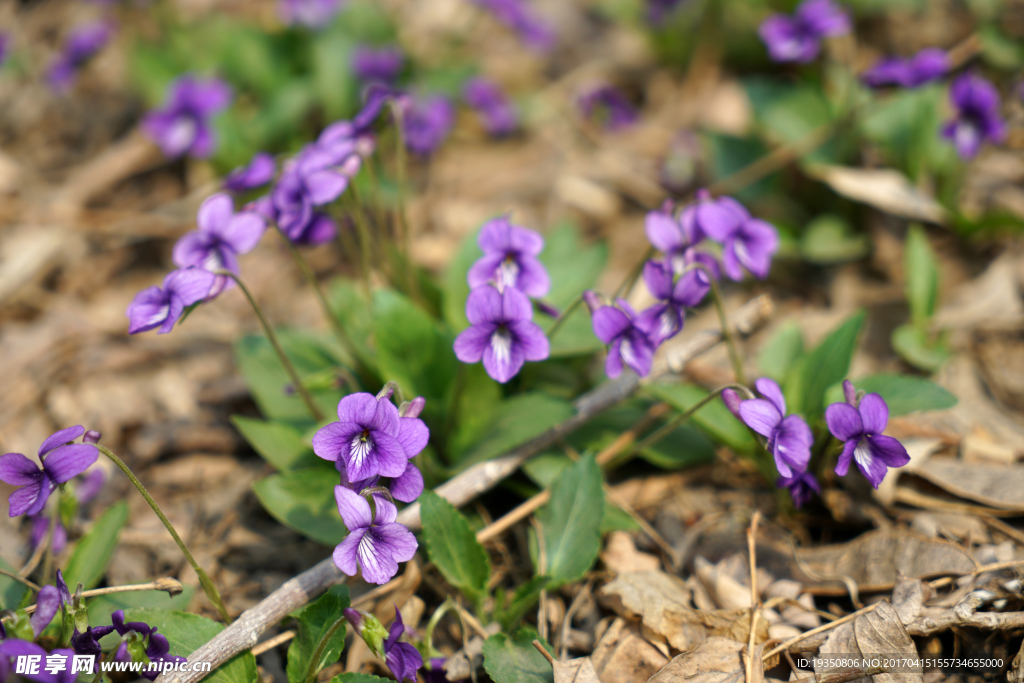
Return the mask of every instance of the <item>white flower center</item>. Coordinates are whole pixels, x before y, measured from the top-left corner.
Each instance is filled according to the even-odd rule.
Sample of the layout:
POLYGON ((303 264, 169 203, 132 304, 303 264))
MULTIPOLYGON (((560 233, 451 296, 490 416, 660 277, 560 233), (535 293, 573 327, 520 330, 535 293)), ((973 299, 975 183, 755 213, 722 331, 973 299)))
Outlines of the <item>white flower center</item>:
POLYGON ((518 263, 510 254, 500 263, 496 270, 495 275, 496 282, 500 291, 503 291, 505 287, 515 287, 520 270, 518 263))
POLYGON ((352 460, 351 465, 357 468, 361 466, 365 461, 374 445, 372 441, 369 437, 368 431, 365 430, 354 437, 350 445, 350 455, 352 460))
POLYGON ((167 148, 175 154, 180 154, 186 151, 194 143, 197 133, 197 124, 195 120, 192 116, 179 116, 174 122, 167 134, 166 140, 167 144, 167 148))
POLYGON ((666 309, 659 319, 659 329, 658 333, 660 338, 668 338, 674 331, 676 319, 671 309, 666 309))
POLYGON ((868 445, 866 438, 861 438, 854 450, 854 458, 858 464, 859 467, 864 471, 868 470, 873 460, 873 456, 868 445))
POLYGON ((146 324, 148 325, 160 322, 166 319, 170 308, 169 304, 162 306, 146 320, 146 324))
POLYGON ((501 363, 508 363, 511 355, 512 336, 508 328, 501 326, 491 335, 491 345, 495 360, 501 363))
POLYGON ((620 345, 620 354, 624 362, 631 367, 636 364, 637 357, 633 346, 629 340, 624 337, 620 345))

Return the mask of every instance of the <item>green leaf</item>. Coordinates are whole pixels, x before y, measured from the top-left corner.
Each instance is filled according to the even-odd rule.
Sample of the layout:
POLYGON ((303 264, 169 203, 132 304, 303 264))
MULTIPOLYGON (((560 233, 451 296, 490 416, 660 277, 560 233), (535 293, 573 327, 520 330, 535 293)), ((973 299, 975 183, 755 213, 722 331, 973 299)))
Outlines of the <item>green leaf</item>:
POLYGON ((551 486, 562 472, 572 464, 573 460, 563 453, 546 453, 532 457, 523 464, 522 469, 540 488, 547 488, 551 486))
MULTIPOLYGON (((757 444, 742 423, 734 417, 720 400, 713 400, 695 412, 690 419, 713 438, 739 452, 751 452, 757 444)), ((646 391, 658 399, 670 404, 679 411, 686 411, 707 396, 709 392, 702 388, 691 384, 676 384, 654 383, 646 386, 646 391)))
POLYGON ((288 472, 315 465, 317 461, 310 442, 305 439, 303 431, 285 422, 279 421, 266 421, 235 415, 230 420, 250 445, 266 460, 280 471, 288 472))
POLYGON ((341 542, 346 534, 347 530, 338 512, 333 488, 338 482, 338 476, 334 467, 315 467, 282 474, 276 474, 254 483, 253 489, 264 508, 273 516, 287 526, 324 545, 333 546, 341 542))
MULTIPOLYGON (((295 615, 298 621, 296 635, 289 646, 287 658, 287 676, 290 683, 301 683, 307 676, 312 658, 318 646, 337 619, 343 618, 342 611, 350 605, 348 586, 336 586, 295 615)), ((326 665, 337 661, 345 645, 345 629, 342 625, 331 637, 316 667, 318 672, 326 665)))
MULTIPOLYGON (((484 668, 494 683, 553 683, 554 679, 552 666, 533 646, 532 641, 538 638, 536 631, 528 627, 523 627, 512 637, 501 633, 490 637, 483 644, 484 668)), ((553 654, 553 648, 545 642, 541 641, 545 647, 553 654)))
POLYGON ((332 31, 323 31, 316 34, 312 41, 313 73, 316 93, 323 107, 328 120, 341 118, 352 110, 358 96, 358 87, 348 61, 355 42, 332 31))
MULTIPOLYGON (((21 599, 28 589, 25 585, 7 576, 0 575, 0 609, 8 609, 13 610, 17 609, 21 599)), ((11 572, 16 572, 16 570, 0 558, 0 567, 6 571, 11 572)))
POLYGON ((856 345, 857 339, 865 318, 865 311, 858 311, 847 319, 835 329, 813 350, 801 358, 787 378, 785 389, 789 412, 802 414, 810 420, 822 414, 825 390, 846 377, 856 345))
POLYGON ((579 230, 576 225, 570 222, 564 222, 546 235, 544 249, 538 257, 547 269, 551 280, 551 289, 545 300, 560 308, 567 306, 583 291, 593 287, 604 268, 607 260, 607 248, 606 244, 587 245, 580 239, 579 230))
POLYGON ((464 365, 460 368, 462 388, 457 397, 457 404, 455 416, 455 426, 449 438, 448 451, 455 453, 462 453, 482 439, 495 419, 496 412, 501 403, 501 389, 499 384, 488 376, 482 364, 464 365))
POLYGON ((593 456, 585 456, 561 473, 551 489, 551 500, 539 516, 543 529, 546 554, 546 574, 552 577, 552 588, 577 580, 590 569, 598 554, 600 547, 600 537, 599 528, 603 514, 604 498, 601 473, 593 456))
POLYGON ((125 501, 119 501, 106 510, 93 524, 89 531, 78 541, 63 572, 65 581, 73 592, 78 583, 82 583, 87 590, 96 587, 104 575, 118 541, 120 532, 127 519, 129 507, 125 501))
MULTIPOLYGON (((558 358, 570 356, 586 355, 604 348, 604 343, 594 335, 591 321, 591 317, 584 304, 580 305, 565 319, 554 338, 550 340, 550 358, 558 358)), ((555 323, 556 319, 541 315, 536 320, 547 335, 555 323)))
MULTIPOLYGON (((854 381, 856 389, 869 393, 878 393, 888 404, 890 418, 920 411, 949 409, 957 404, 957 398, 945 389, 925 379, 907 375, 885 373, 868 376, 854 381)), ((830 388, 826 395, 826 403, 830 404, 844 401, 841 383, 830 388)))
POLYGON ((943 336, 932 340, 926 331, 912 324, 908 323, 898 327, 893 331, 891 339, 893 347, 902 358, 915 367, 932 372, 936 371, 950 358, 951 354, 944 342, 943 336))
MULTIPOLYGON (((188 656, 223 630, 224 626, 200 615, 178 611, 147 609, 133 609, 125 611, 125 622, 144 622, 158 629, 167 638, 170 648, 170 654, 178 656, 188 656)), ((203 678, 204 683, 250 683, 259 679, 255 657, 247 650, 230 659, 203 678)))
POLYGON ((510 631, 538 602, 541 592, 550 584, 550 576, 538 576, 519 585, 511 597, 509 606, 500 610, 496 609, 495 619, 502 625, 502 631, 510 631))
POLYGON ((486 593, 491 570, 487 553, 477 540, 465 517, 448 502, 432 491, 428 490, 422 494, 420 500, 423 529, 422 533, 429 556, 450 584, 460 590, 472 601, 479 601, 486 593))
POLYGON ((393 679, 379 677, 374 675, 356 672, 346 672, 338 675, 331 679, 330 683, 393 683, 393 679))
POLYGON ((339 278, 332 282, 327 293, 331 309, 335 311, 355 349, 360 361, 367 367, 376 368, 375 352, 369 343, 373 330, 373 318, 370 306, 363 294, 362 286, 350 280, 339 278))
POLYGON ((145 591, 117 593, 100 596, 88 600, 87 606, 89 622, 93 625, 105 625, 110 623, 110 617, 113 612, 119 610, 128 610, 138 608, 150 608, 168 610, 187 610, 189 604, 197 589, 183 584, 181 593, 173 597, 163 591, 145 591))
POLYGON ((800 247, 802 257, 812 263, 826 265, 853 261, 866 255, 871 248, 867 235, 854 233, 848 223, 840 217, 830 214, 826 214, 817 217, 805 228, 800 247))
POLYGON ((938 285, 938 267, 935 255, 921 226, 913 224, 909 229, 905 244, 906 293, 914 324, 918 326, 924 326, 934 313, 936 304, 938 285))
MULTIPOLYGON (((753 77, 745 80, 743 85, 752 104, 755 115, 772 142, 793 143, 801 140, 834 118, 829 103, 818 88, 812 85, 769 80, 765 78, 753 77)), ((811 151, 806 156, 817 161, 834 161, 835 154, 830 152, 831 145, 825 144, 811 151)))
POLYGON ((615 530, 632 531, 638 531, 642 528, 635 520, 621 509, 606 499, 604 514, 600 526, 600 532, 602 536, 615 530))
POLYGON ((794 322, 788 322, 781 326, 762 347, 758 356, 758 364, 764 375, 782 383, 791 369, 803 352, 803 338, 799 325, 794 322))
POLYGON ((495 410, 495 417, 475 445, 461 452, 454 452, 454 458, 458 465, 463 468, 473 464, 491 459, 527 442, 572 415, 574 410, 569 403, 541 393, 526 393, 501 401, 495 410))

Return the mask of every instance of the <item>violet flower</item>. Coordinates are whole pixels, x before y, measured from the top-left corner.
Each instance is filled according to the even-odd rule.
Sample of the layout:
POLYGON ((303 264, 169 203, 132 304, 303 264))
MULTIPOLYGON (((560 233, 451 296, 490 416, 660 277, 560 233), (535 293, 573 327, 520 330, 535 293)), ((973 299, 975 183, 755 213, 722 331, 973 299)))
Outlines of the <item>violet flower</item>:
POLYGON ((525 361, 540 361, 549 357, 549 343, 540 327, 531 320, 533 312, 529 299, 518 289, 507 287, 501 292, 491 285, 483 285, 472 290, 467 298, 466 314, 471 326, 458 335, 454 343, 455 354, 462 363, 474 363, 482 361, 488 376, 501 383, 506 383, 520 371, 525 361))
POLYGON ((68 37, 59 56, 51 64, 48 71, 48 82, 53 89, 59 92, 66 91, 72 84, 75 76, 76 70, 97 54, 108 42, 114 31, 114 26, 108 21, 97 21, 76 26, 68 37))
MULTIPOLYGON (((32 525, 30 539, 30 543, 34 549, 45 539, 49 531, 50 522, 50 518, 41 513, 32 517, 32 525)), ((58 519, 54 526, 53 537, 51 545, 52 551, 55 555, 59 554, 66 546, 68 538, 66 529, 58 519)))
POLYGON ((139 292, 126 309, 126 315, 129 320, 129 334, 135 334, 159 327, 158 334, 169 333, 186 308, 205 299, 207 299, 218 277, 202 269, 193 267, 174 270, 164 278, 162 287, 152 286, 139 292))
MULTIPOLYGON (((872 393, 864 396, 856 406, 849 403, 834 403, 826 408, 825 419, 830 432, 839 440, 845 442, 835 472, 842 477, 847 474, 851 461, 856 461, 857 466, 876 490, 886 475, 887 468, 900 467, 907 464, 910 458, 904 446, 896 439, 882 434, 888 422, 888 406, 879 394, 872 393)), ((845 380, 844 387, 848 400, 852 391, 852 384, 845 380)))
MULTIPOLYGON (((206 271, 227 270, 237 274, 239 269, 237 256, 250 252, 258 244, 266 227, 263 215, 245 210, 235 213, 232 197, 225 193, 217 193, 204 200, 197 213, 197 230, 186 233, 175 245, 172 255, 174 263, 183 268, 194 266, 206 271)), ((217 275, 215 284, 209 294, 211 298, 233 284, 225 275, 217 275)))
POLYGON ((383 644, 385 655, 385 661, 389 669, 399 682, 409 680, 416 682, 417 678, 417 672, 423 665, 422 655, 412 644, 397 641, 407 630, 402 619, 401 614, 396 605, 396 616, 389 628, 389 635, 383 644))
POLYGON ((760 25, 759 34, 768 48, 770 57, 776 62, 810 62, 818 56, 822 39, 845 34, 850 31, 851 23, 849 16, 840 5, 833 0, 805 0, 797 8, 792 16, 777 14, 771 16, 760 25))
POLYGON ((476 110, 482 125, 489 134, 496 137, 508 135, 514 133, 518 126, 518 117, 514 106, 497 84, 485 78, 478 77, 469 80, 463 87, 463 98, 469 106, 476 110))
POLYGON ((877 88, 887 86, 899 86, 905 88, 914 88, 943 77, 952 68, 946 51, 938 48, 925 48, 909 59, 891 58, 882 59, 862 74, 861 79, 868 87, 877 88))
POLYGON ((288 162, 270 195, 277 223, 286 236, 296 243, 319 244, 334 237, 334 223, 324 214, 318 214, 313 208, 332 202, 344 192, 361 166, 361 158, 357 151, 356 141, 352 138, 330 137, 325 140, 325 134, 336 129, 332 125, 316 144, 309 146, 288 162))
POLYGON ((637 112, 633 105, 620 90, 606 84, 592 87, 581 95, 577 102, 583 117, 593 120, 599 120, 607 130, 617 130, 634 124, 638 118, 637 112))
POLYGON ((641 377, 647 376, 651 370, 655 347, 650 338, 650 328, 646 326, 646 321, 641 319, 624 299, 617 299, 618 308, 611 306, 602 306, 593 311, 592 320, 593 331, 598 338, 609 347, 605 365, 606 376, 616 378, 621 374, 624 364, 629 367, 641 377))
POLYGON ((342 9, 342 0, 278 0, 278 13, 284 23, 291 25, 301 25, 311 29, 320 29, 329 24, 342 9))
POLYGON ((36 611, 30 616, 30 623, 33 633, 36 638, 43 632, 53 619, 61 605, 61 599, 60 592, 56 586, 50 585, 46 585, 41 588, 36 598, 36 611))
POLYGON ((532 298, 546 296, 550 288, 550 279, 545 267, 536 257, 544 248, 544 239, 540 234, 527 228, 512 224, 506 215, 491 220, 483 225, 478 235, 478 245, 485 254, 468 270, 467 281, 472 289, 494 282, 500 292, 511 286, 532 298))
POLYGON ((415 154, 426 156, 434 152, 448 136, 455 122, 455 110, 450 101, 444 96, 437 95, 424 98, 412 98, 404 106, 402 124, 406 147, 415 154))
POLYGON ((373 82, 392 83, 396 80, 402 69, 404 61, 403 51, 394 46, 388 46, 377 48, 359 44, 353 51, 351 64, 354 75, 360 80, 367 83, 373 82))
POLYGON ((711 238, 723 244, 722 265, 724 271, 732 279, 738 281, 743 279, 742 267, 746 269, 759 279, 767 278, 773 255, 779 248, 779 240, 775 228, 767 222, 752 217, 740 203, 729 197, 721 197, 715 201, 699 204, 694 212, 702 230, 711 238))
POLYGON ((945 125, 942 132, 943 136, 952 142, 961 158, 972 159, 978 152, 983 142, 987 140, 993 143, 1003 142, 1006 135, 1006 126, 1000 115, 1000 96, 995 87, 986 79, 970 73, 965 73, 954 80, 950 88, 950 101, 957 112, 956 117, 945 125))
MULTIPOLYGON (((672 216, 672 203, 667 201, 661 209, 649 212, 645 218, 645 233, 650 243, 664 254, 675 275, 682 275, 686 268, 695 263, 699 263, 706 267, 715 278, 719 278, 719 267, 717 261, 712 255, 696 251, 693 247, 705 239, 705 235, 697 219, 697 209, 701 202, 689 205, 683 209, 678 220, 672 216)), ((701 269, 693 269, 700 283, 710 289, 710 279, 701 269)), ((702 195, 698 191, 698 200, 702 195)))
POLYGON ((648 289, 660 302, 641 312, 637 318, 637 327, 649 330, 649 337, 654 348, 681 331, 685 315, 685 308, 692 308, 700 303, 711 287, 699 271, 689 271, 674 281, 673 271, 670 265, 660 261, 650 260, 644 265, 643 278, 648 289))
POLYGON ((73 426, 56 432, 46 439, 37 452, 42 465, 41 469, 32 461, 20 453, 10 453, 0 456, 0 480, 19 487, 9 497, 9 516, 14 517, 24 514, 35 515, 43 510, 49 497, 58 486, 83 472, 98 459, 98 448, 92 444, 70 444, 86 431, 82 426, 73 426))
POLYGON ((199 158, 208 157, 214 150, 216 142, 210 121, 214 115, 228 106, 232 95, 230 87, 219 78, 201 79, 188 73, 175 81, 168 87, 168 94, 163 107, 148 113, 141 124, 144 132, 158 144, 167 157, 175 158, 187 153, 199 158))
POLYGON ((779 477, 776 483, 777 488, 788 488, 794 504, 798 509, 811 500, 817 495, 821 495, 821 487, 817 480, 811 472, 798 472, 789 477, 779 477))
POLYGON ((661 25, 676 8, 687 0, 647 0, 647 16, 650 23, 656 26, 661 25))
POLYGON ((398 563, 412 559, 418 546, 415 536, 401 524, 396 523, 397 509, 391 502, 380 496, 374 496, 374 512, 364 497, 340 485, 335 487, 335 496, 339 512, 349 532, 345 539, 334 550, 333 559, 337 567, 348 576, 355 576, 357 564, 361 567, 363 579, 370 583, 383 584, 390 580, 398 571, 398 563))
POLYGON ((226 190, 237 193, 241 193, 261 187, 273 180, 276 170, 276 164, 272 155, 265 152, 257 152, 247 165, 234 169, 224 180, 223 186, 226 190))
POLYGON ((32 642, 12 638, 0 641, 0 683, 11 683, 22 680, 38 683, 75 683, 78 673, 72 673, 72 658, 75 654, 72 649, 58 648, 48 652, 43 647, 32 642), (16 674, 16 661, 22 657, 38 657, 36 673, 28 674, 16 674), (55 673, 49 673, 46 665, 53 661, 50 671, 56 669, 55 673))
MULTIPOLYGON (((122 638, 134 632, 144 639, 145 645, 145 654, 151 662, 169 662, 176 663, 188 661, 185 657, 168 654, 170 647, 167 639, 163 634, 157 633, 157 627, 152 627, 143 622, 124 622, 124 610, 116 610, 111 616, 113 627, 122 638)), ((113 661, 126 662, 132 661, 127 642, 122 641, 115 652, 113 661)), ((145 666, 140 675, 149 680, 155 680, 160 673, 156 671, 146 671, 145 666)))
POLYGON ((528 47, 540 51, 545 51, 553 47, 557 39, 556 35, 552 27, 538 17, 524 0, 472 0, 479 6, 490 11, 499 22, 517 33, 528 47))
POLYGON ((784 477, 789 478, 806 470, 811 455, 810 450, 813 443, 813 435, 803 418, 798 415, 786 415, 786 402, 781 390, 776 382, 768 378, 761 378, 755 381, 756 391, 766 398, 745 400, 740 403, 738 411, 743 422, 760 435, 767 437, 766 450, 773 456, 778 472, 784 477))

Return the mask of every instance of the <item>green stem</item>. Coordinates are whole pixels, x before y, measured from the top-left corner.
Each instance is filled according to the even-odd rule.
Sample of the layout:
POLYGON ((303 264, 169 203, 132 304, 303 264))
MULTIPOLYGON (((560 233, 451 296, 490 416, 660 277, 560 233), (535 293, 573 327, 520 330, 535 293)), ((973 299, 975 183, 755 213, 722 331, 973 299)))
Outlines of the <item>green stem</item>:
POLYGON ((708 267, 701 263, 695 262, 685 267, 680 275, 681 278, 687 271, 700 270, 705 274, 710 284, 710 290, 719 321, 723 339, 726 345, 737 382, 742 385, 747 384, 741 360, 732 334, 729 326, 716 276, 708 267))
POLYGON ((369 183, 373 189, 372 194, 374 217, 376 222, 376 226, 379 231, 387 231, 387 225, 384 204, 381 193, 381 187, 378 178, 374 156, 371 155, 364 163, 369 183))
POLYGON ((55 535, 55 530, 59 517, 59 506, 61 492, 56 498, 55 502, 50 504, 50 516, 47 536, 44 540, 46 547, 43 560, 42 581, 46 584, 49 580, 50 574, 53 569, 53 542, 55 535))
POLYGON ((404 133, 404 115, 400 106, 393 102, 391 108, 395 123, 394 127, 396 135, 396 163, 397 205, 398 223, 400 230, 400 251, 404 254, 407 283, 409 294, 414 300, 419 300, 415 272, 413 267, 411 250, 412 240, 411 229, 407 219, 405 207, 406 178, 408 161, 404 133))
POLYGON ((217 269, 214 274, 230 277, 239 287, 249 302, 261 325, 267 338, 289 376, 296 391, 300 396, 307 409, 316 422, 322 421, 324 416, 314 402, 310 394, 301 381, 297 372, 281 346, 276 334, 249 290, 236 274, 230 271, 222 269, 217 269))
POLYGON ((167 517, 145 487, 126 464, 115 454, 104 446, 97 444, 97 448, 117 466, 129 479, 156 514, 181 550, 196 573, 206 595, 214 605, 225 623, 230 623, 228 612, 218 591, 205 571, 198 563, 167 517))
POLYGON ((565 321, 583 301, 582 294, 580 294, 561 313, 547 333, 547 335, 549 342, 563 325, 565 321))
POLYGON ((426 626, 424 633, 424 645, 429 659, 433 657, 437 651, 433 648, 432 639, 433 633, 437 625, 446 613, 456 608, 453 600, 449 597, 437 608, 426 626))
POLYGON ((310 661, 310 665, 305 678, 305 683, 315 683, 320 668, 319 664, 330 640, 346 620, 343 615, 334 622, 318 643, 313 655, 310 661))

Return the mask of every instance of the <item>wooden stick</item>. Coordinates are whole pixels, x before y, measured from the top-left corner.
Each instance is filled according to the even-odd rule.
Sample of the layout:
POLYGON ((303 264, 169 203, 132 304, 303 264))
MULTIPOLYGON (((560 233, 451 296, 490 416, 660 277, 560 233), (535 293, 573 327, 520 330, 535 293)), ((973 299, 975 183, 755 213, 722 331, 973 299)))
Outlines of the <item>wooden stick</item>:
POLYGON ((805 632, 783 643, 761 656, 763 661, 767 661, 772 657, 782 651, 787 650, 793 645, 809 638, 815 635, 832 629, 843 623, 848 622, 862 615, 873 611, 880 603, 875 603, 841 618, 805 632))
MULTIPOLYGON (((148 583, 142 584, 133 584, 93 589, 82 592, 82 597, 87 598, 117 593, 151 590, 165 591, 171 596, 182 593, 182 586, 178 580, 170 577, 163 577, 148 583)), ((33 613, 36 609, 36 605, 30 605, 25 608, 26 613, 33 613)))

